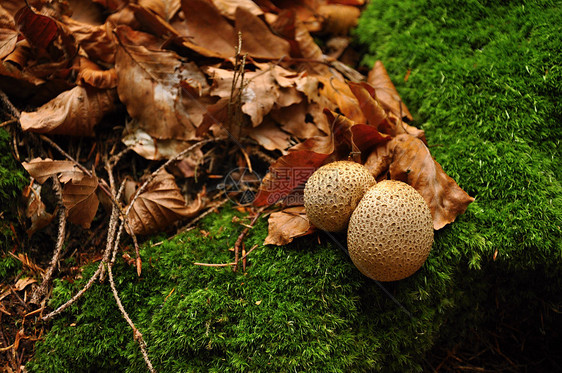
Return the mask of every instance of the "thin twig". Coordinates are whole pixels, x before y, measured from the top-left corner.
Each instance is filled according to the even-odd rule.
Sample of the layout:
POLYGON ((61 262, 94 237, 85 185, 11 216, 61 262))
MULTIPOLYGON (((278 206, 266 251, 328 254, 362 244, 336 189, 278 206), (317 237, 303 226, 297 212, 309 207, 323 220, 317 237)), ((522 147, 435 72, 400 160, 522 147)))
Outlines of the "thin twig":
MULTIPOLYGON (((235 262, 227 263, 217 263, 219 264, 211 263, 207 263, 195 262, 192 264, 200 266, 217 267, 224 267, 233 266, 237 264, 235 262)), ((243 260, 247 258, 251 252, 255 250, 258 246, 256 243, 252 248, 241 257, 240 260, 243 260)))
POLYGON ((82 289, 69 300, 55 310, 46 315, 41 318, 45 321, 50 319, 64 311, 67 308, 73 304, 89 289, 100 275, 104 267, 104 264, 108 262, 113 247, 112 243, 113 243, 112 237, 114 236, 116 229, 119 213, 118 215, 118 210, 114 205, 110 218, 106 246, 102 260, 99 265, 96 271, 82 289))
POLYGON ((240 233, 234 246, 235 255, 235 259, 233 271, 237 271, 237 269, 239 261, 239 255, 240 247, 245 237, 249 231, 253 226, 261 215, 261 210, 257 212, 256 213, 249 226, 247 227, 240 233))
POLYGON ((52 177, 53 181, 53 189, 57 198, 57 203, 59 211, 59 223, 57 239, 55 250, 48 269, 44 276, 42 284, 39 286, 33 294, 30 301, 31 303, 38 304, 40 300, 40 298, 44 296, 46 292, 52 276, 60 258, 66 235, 66 209, 63 203, 62 188, 60 182, 56 176, 52 177))
POLYGON ((113 295, 116 302, 120 311, 127 322, 132 329, 134 334, 134 338, 138 343, 142 354, 146 364, 150 372, 156 372, 152 364, 148 355, 147 346, 143 338, 142 333, 138 330, 128 314, 124 308, 116 288, 113 276, 112 267, 113 266, 109 265, 107 271, 108 271, 110 286, 112 290, 113 295))

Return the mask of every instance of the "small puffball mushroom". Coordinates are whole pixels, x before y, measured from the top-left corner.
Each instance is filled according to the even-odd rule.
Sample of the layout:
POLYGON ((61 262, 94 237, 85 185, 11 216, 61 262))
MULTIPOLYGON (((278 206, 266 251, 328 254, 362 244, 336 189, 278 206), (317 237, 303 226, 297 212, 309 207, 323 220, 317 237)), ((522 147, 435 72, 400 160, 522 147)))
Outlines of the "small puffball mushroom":
POLYGON ((348 233, 348 248, 350 257, 357 268, 365 275, 375 280, 382 281, 394 281, 406 278, 415 273, 423 264, 427 258, 432 247, 434 235, 432 216, 427 204, 421 195, 412 187, 404 182, 391 180, 384 180, 371 187, 365 194, 350 218, 348 233))
POLYGON ((344 230, 347 226, 351 215, 353 211, 368 188, 376 183, 374 178, 365 167, 360 164, 349 161, 337 161, 325 165, 316 170, 307 181, 304 191, 304 203, 308 219, 315 226, 320 229, 333 232, 344 230))

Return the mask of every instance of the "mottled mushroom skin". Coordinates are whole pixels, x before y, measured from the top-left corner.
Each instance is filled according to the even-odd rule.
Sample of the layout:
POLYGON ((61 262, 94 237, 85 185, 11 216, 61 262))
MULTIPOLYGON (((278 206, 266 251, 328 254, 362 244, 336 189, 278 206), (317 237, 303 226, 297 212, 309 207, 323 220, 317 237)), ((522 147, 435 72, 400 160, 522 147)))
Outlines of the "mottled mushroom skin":
POLYGON ((314 172, 306 183, 304 191, 304 202, 307 216, 310 222, 319 229, 334 232, 345 230, 348 224, 351 214, 368 188, 376 183, 374 178, 365 167, 357 163, 349 161, 337 161, 323 166, 314 172))
POLYGON ((391 180, 384 180, 369 189, 364 196, 351 216, 348 231, 348 246, 349 254, 354 264, 364 275, 379 281, 395 281, 411 276, 421 267, 427 258, 432 247, 434 235, 432 217, 428 206, 422 196, 411 186, 403 182, 391 180))

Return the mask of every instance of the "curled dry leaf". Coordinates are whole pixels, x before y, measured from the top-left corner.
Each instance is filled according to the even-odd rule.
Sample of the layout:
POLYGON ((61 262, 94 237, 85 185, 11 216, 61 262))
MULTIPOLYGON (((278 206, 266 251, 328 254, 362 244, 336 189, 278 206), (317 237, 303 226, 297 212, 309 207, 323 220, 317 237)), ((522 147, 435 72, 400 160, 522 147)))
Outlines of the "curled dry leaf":
POLYGON ((235 45, 237 45, 236 34, 234 28, 221 14, 219 10, 211 3, 204 0, 182 0, 181 4, 185 19, 188 35, 182 35, 188 37, 191 42, 200 48, 214 52, 211 57, 219 56, 223 58, 232 58, 235 54, 235 45))
POLYGON ((272 213, 268 221, 268 235, 263 244, 284 245, 290 243, 294 238, 303 236, 312 233, 314 229, 309 222, 305 212, 304 206, 296 206, 277 212, 272 213))
POLYGON ((393 154, 393 159, 389 167, 390 178, 403 181, 414 187, 424 197, 430 208, 433 217, 434 227, 437 230, 454 221, 457 216, 464 213, 469 204, 475 200, 461 189, 455 181, 445 173, 441 166, 433 159, 427 146, 418 138, 408 135, 399 135, 388 144, 393 154))
POLYGON ((86 175, 79 180, 70 180, 64 185, 62 194, 63 198, 63 203, 67 210, 67 220, 72 223, 79 225, 86 229, 89 229, 98 209, 99 204, 99 200, 96 193, 97 188, 99 184, 97 176, 90 177, 86 175))
POLYGON ((143 46, 134 44, 131 38, 136 37, 138 33, 125 26, 121 26, 116 29, 120 44, 117 52, 116 63, 116 69, 118 76, 118 83, 117 90, 121 101, 126 105, 129 115, 136 120, 140 128, 154 138, 159 139, 192 140, 196 138, 196 128, 201 122, 206 111, 207 97, 197 97, 188 94, 182 89, 181 81, 194 87, 194 91, 198 91, 204 94, 208 91, 208 85, 205 77, 194 62, 182 63, 179 56, 173 52, 161 50, 150 50, 143 46))
POLYGON ((264 14, 260 7, 252 0, 212 0, 212 2, 222 15, 232 20, 235 18, 235 13, 237 8, 243 8, 255 16, 260 16, 264 14))
POLYGON ((55 212, 51 213, 47 212, 45 204, 42 201, 40 196, 41 190, 41 185, 35 184, 30 187, 28 186, 24 187, 29 189, 23 194, 27 195, 26 202, 26 208, 25 213, 26 217, 30 219, 31 223, 26 232, 30 237, 36 232, 49 225, 55 216, 55 212))
POLYGON ((72 179, 79 181, 85 175, 72 161, 64 161, 48 159, 35 158, 28 162, 23 162, 22 165, 31 176, 40 184, 44 183, 51 176, 57 175, 62 182, 66 182, 72 179))
POLYGON ((267 25, 258 17, 248 10, 242 7, 237 7, 235 14, 235 23, 236 31, 242 34, 242 52, 247 53, 254 58, 271 59, 279 59, 285 57, 289 57, 290 51, 290 46, 289 42, 273 34, 267 25))
POLYGON ((399 117, 405 117, 411 120, 412 116, 406 106, 402 101, 383 64, 381 61, 376 61, 371 71, 369 72, 367 80, 374 88, 377 100, 386 108, 399 117))
POLYGON ((7 56, 13 52, 16 46, 18 38, 18 33, 17 31, 5 28, 0 28, 0 60, 7 56))
POLYGON ((430 208, 433 217, 434 229, 437 230, 454 221, 457 216, 465 212, 469 204, 474 201, 452 178, 447 175, 439 164, 432 157, 429 150, 422 140, 410 135, 402 134, 397 136, 387 143, 376 147, 367 158, 365 165, 370 172, 377 178, 383 178, 390 177, 390 179, 403 181, 411 185, 424 197, 430 208))
POLYGON ((105 90, 101 90, 94 88, 77 86, 72 89, 64 92, 60 94, 52 100, 40 107, 34 112, 22 112, 20 119, 21 125, 23 130, 32 132, 79 136, 94 136, 94 126, 99 123, 104 116, 115 109, 117 95, 115 89, 105 90))
POLYGON ((176 184, 173 175, 163 171, 156 175, 155 177, 133 203, 128 217, 129 225, 135 234, 142 235, 148 234, 164 230, 179 219, 196 216, 203 206, 201 197, 187 205, 179 188, 176 184))
POLYGON ((117 85, 117 77, 115 69, 113 68, 106 70, 101 69, 97 64, 84 57, 80 57, 79 64, 79 70, 77 78, 77 81, 83 84, 87 84, 93 87, 103 89, 115 88, 117 85))
POLYGON ((51 18, 34 12, 28 5, 20 9, 14 17, 18 25, 20 31, 32 45, 39 48, 46 49, 57 36, 59 29, 55 20, 51 18))
POLYGON ((83 49, 91 60, 97 62, 103 62, 109 64, 113 64, 115 61, 116 45, 111 35, 113 27, 109 22, 101 25, 93 25, 86 23, 82 23, 64 15, 62 19, 68 29, 75 38, 77 42, 83 49))

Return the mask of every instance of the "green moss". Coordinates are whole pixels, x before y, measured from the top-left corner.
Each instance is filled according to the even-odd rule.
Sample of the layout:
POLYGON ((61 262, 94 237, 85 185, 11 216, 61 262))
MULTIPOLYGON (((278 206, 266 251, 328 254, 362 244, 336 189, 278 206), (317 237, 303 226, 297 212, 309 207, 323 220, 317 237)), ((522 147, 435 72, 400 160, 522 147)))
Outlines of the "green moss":
POLYGON ((416 122, 426 130, 433 156, 443 167, 477 202, 471 205, 465 218, 444 232, 455 230, 454 237, 462 237, 466 245, 454 244, 461 254, 469 258, 471 266, 479 268, 483 258, 491 258, 497 248, 499 261, 506 261, 511 269, 528 269, 543 264, 558 266, 562 263, 561 235, 562 203, 560 140, 562 115, 559 98, 562 94, 562 55, 558 52, 562 41, 562 12, 559 1, 509 2, 444 2, 431 3, 421 0, 398 2, 377 0, 373 2, 364 13, 357 31, 357 38, 369 49, 363 61, 370 66, 377 59, 382 60, 403 98, 415 116, 416 122), (409 68, 412 72, 405 83, 404 77, 409 68))
POLYGON ((9 224, 16 225, 16 214, 17 204, 21 191, 27 180, 22 167, 16 161, 12 156, 11 147, 11 135, 4 129, 0 127, 0 204, 1 208, 0 213, 0 256, 13 245, 13 234, 9 224))
MULTIPOLYGON (((195 230, 155 246, 146 243, 141 252, 144 262, 142 278, 137 278, 134 269, 122 264, 116 266, 117 284, 125 306, 146 338, 152 359, 157 369, 164 372, 215 371, 319 371, 333 372, 381 370, 420 370, 420 363, 438 328, 435 322, 451 306, 430 291, 427 282, 438 283, 446 292, 446 282, 434 261, 418 275, 402 282, 385 286, 400 306, 373 282, 361 276, 344 253, 327 237, 322 237, 324 244, 318 245, 313 238, 300 240, 297 244, 285 247, 258 247, 250 256, 250 266, 245 274, 230 269, 195 266, 194 261, 217 263, 232 261, 232 253, 227 249, 233 246, 242 226, 231 222, 234 211, 227 210, 205 219, 203 228, 211 234, 207 237, 195 230)), ((144 371, 145 367, 129 328, 116 309, 107 284, 93 286, 77 307, 56 320, 45 340, 37 345, 36 358, 26 366, 32 372, 97 371, 144 371)), ((53 307, 68 299, 81 285, 59 281, 53 295, 53 307)), ((266 221, 261 221, 246 239, 247 246, 260 245, 266 233, 266 221)), ((92 267, 85 272, 84 282, 92 271, 92 267)))

